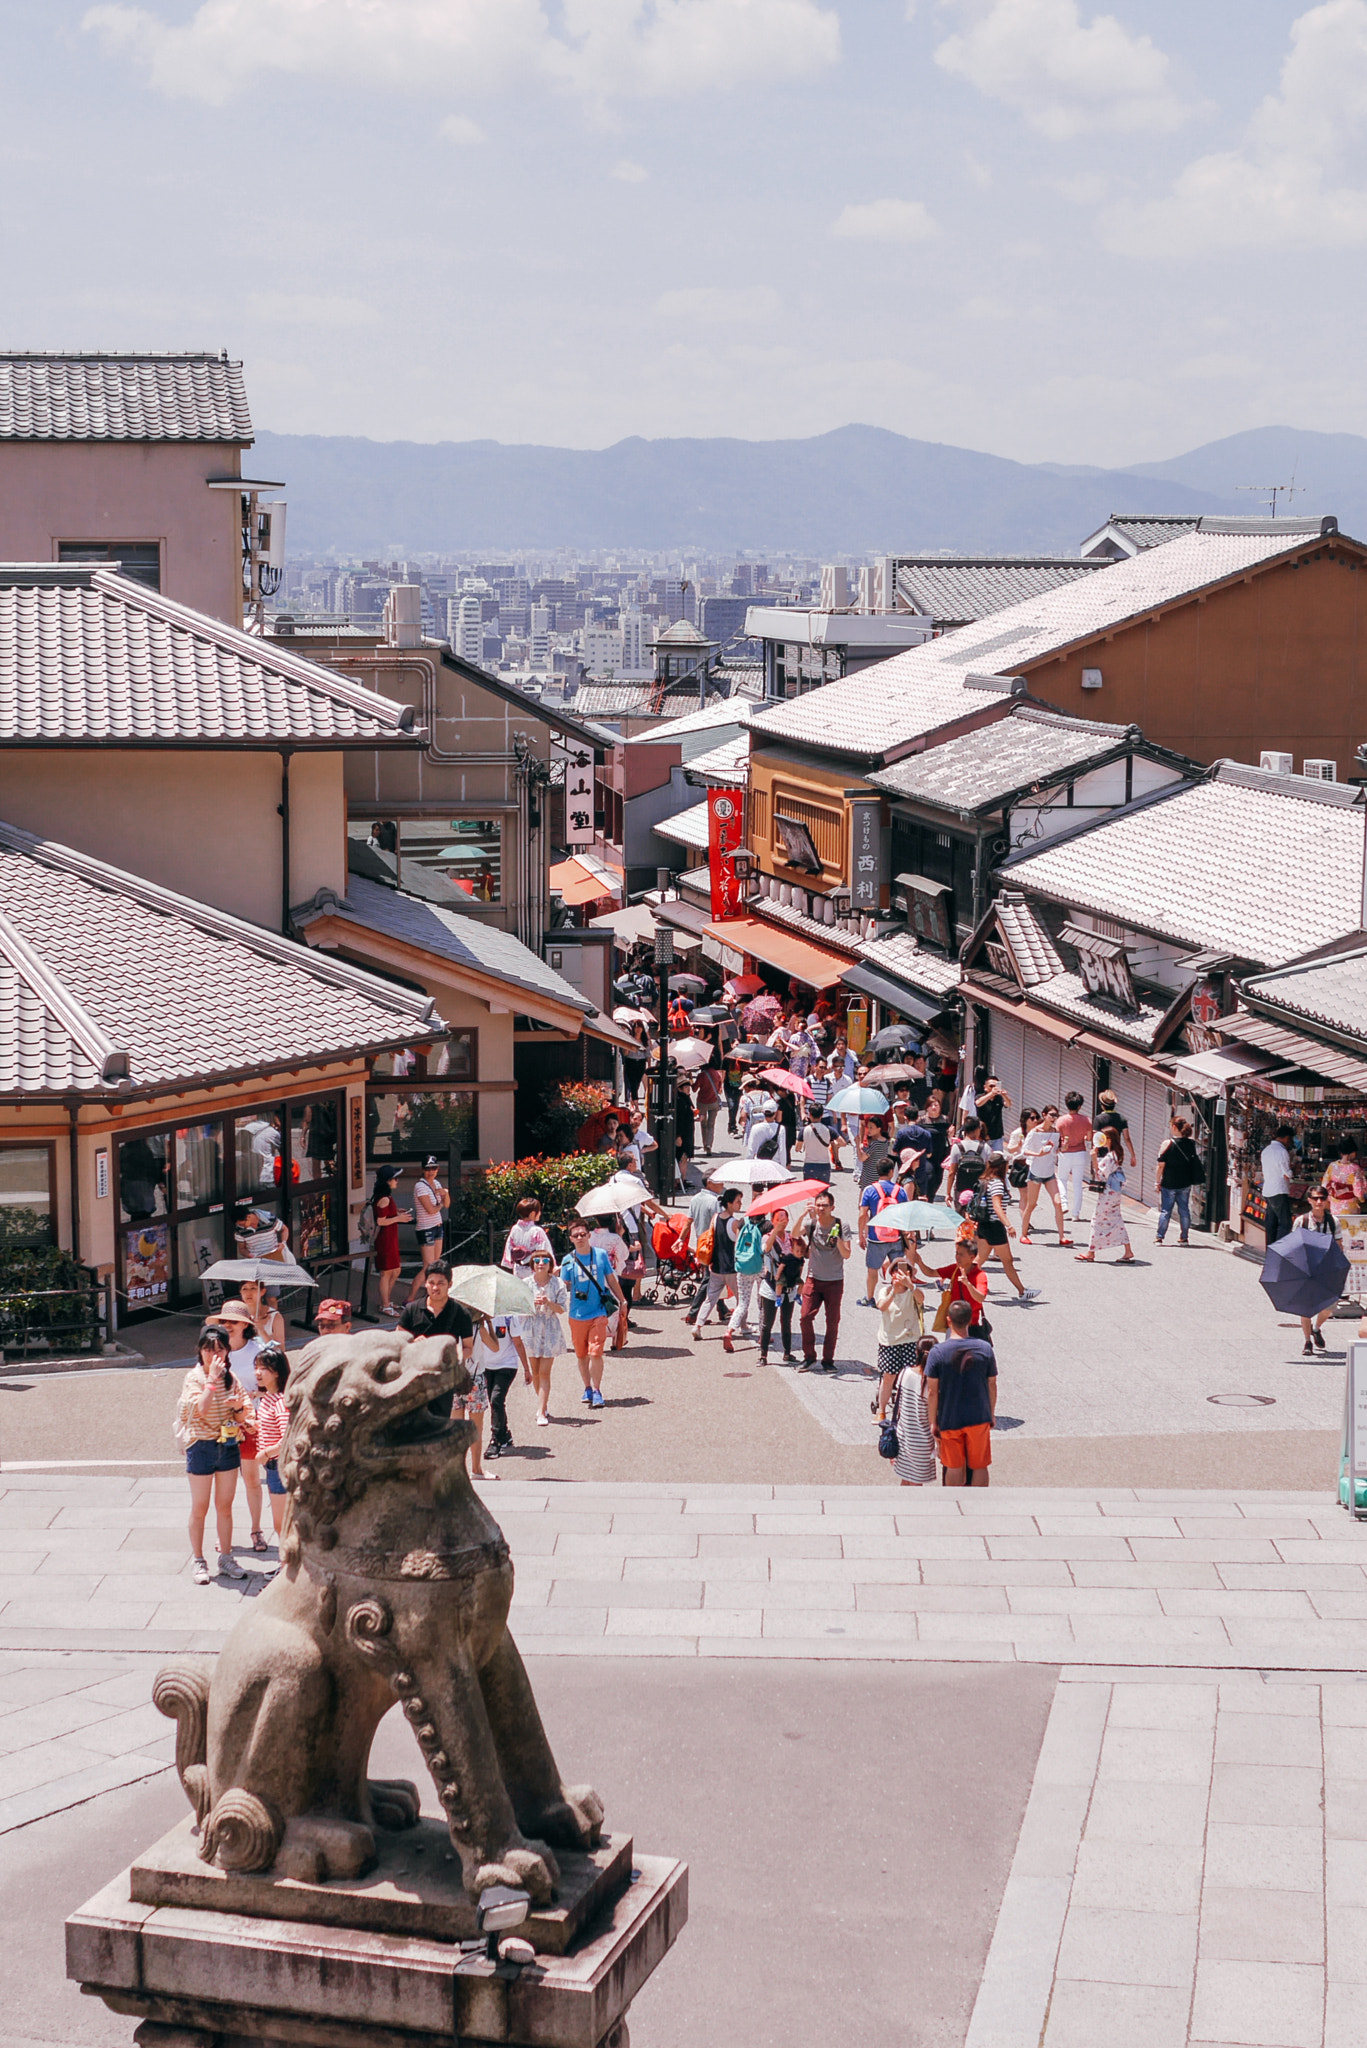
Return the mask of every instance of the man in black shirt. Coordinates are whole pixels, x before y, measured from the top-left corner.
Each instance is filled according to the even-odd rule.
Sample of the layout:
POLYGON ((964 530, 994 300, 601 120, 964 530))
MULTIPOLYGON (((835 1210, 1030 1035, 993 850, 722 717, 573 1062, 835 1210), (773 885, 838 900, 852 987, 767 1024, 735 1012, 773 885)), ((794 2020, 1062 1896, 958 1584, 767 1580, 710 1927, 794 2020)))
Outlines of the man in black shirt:
POLYGON ((980 1068, 975 1076, 976 1112, 991 1150, 1000 1149, 1003 1136, 1004 1112, 1010 1105, 1010 1098, 1005 1094, 997 1076, 980 1068))
MULTIPOLYGON (((425 1299, 415 1294, 402 1311, 396 1327, 404 1341, 440 1335, 456 1337, 461 1343, 462 1356, 468 1363, 473 1351, 474 1323, 464 1306, 450 1297, 451 1268, 446 1260, 436 1260, 423 1272, 425 1299)), ((436 1414, 451 1415, 454 1394, 449 1390, 430 1404, 436 1414)))

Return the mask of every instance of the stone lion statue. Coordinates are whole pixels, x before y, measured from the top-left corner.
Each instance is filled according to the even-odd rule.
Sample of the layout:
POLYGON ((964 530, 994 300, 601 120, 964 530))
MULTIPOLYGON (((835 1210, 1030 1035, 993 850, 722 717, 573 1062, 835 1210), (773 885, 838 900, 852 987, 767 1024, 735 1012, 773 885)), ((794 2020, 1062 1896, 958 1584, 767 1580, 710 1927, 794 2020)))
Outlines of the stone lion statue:
POLYGON ((278 1464, 290 1497, 281 1543, 282 1572, 247 1605, 217 1658, 181 1657, 161 1669, 153 1700, 177 1725, 177 1769, 200 1824, 199 1855, 229 1871, 265 1871, 314 1880, 359 1876, 375 1859, 374 1829, 415 1826, 420 1802, 411 1782, 368 1780, 367 1762, 376 1727, 397 1700, 412 1725, 447 1818, 466 1889, 474 1895, 491 1884, 520 1885, 540 1904, 551 1897, 558 1875, 552 1847, 587 1849, 600 1840, 604 1809, 592 1788, 563 1786, 521 1658, 507 1627, 514 1572, 505 1540, 469 1483, 465 1459, 471 1426, 451 1418, 452 1397, 471 1385, 457 1342, 439 1337, 405 1343, 392 1331, 315 1340, 292 1371, 288 1389, 290 1423, 278 1464))

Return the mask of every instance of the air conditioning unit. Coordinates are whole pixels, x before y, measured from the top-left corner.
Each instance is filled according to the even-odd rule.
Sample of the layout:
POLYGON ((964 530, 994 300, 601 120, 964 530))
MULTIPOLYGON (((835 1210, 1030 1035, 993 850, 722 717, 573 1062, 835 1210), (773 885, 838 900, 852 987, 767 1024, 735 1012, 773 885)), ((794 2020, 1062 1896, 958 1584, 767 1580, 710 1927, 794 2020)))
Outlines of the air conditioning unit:
POLYGON ((1100 690, 1103 686, 1103 672, 1098 668, 1087 667, 1081 671, 1080 687, 1085 690, 1100 690))
POLYGON ((1308 757, 1304 759, 1302 772, 1305 777, 1332 782, 1336 780, 1336 761, 1332 759, 1313 759, 1308 757))
POLYGON ((1294 760, 1291 754, 1278 752, 1262 751, 1260 758, 1260 770, 1280 775, 1289 775, 1293 773, 1294 760))

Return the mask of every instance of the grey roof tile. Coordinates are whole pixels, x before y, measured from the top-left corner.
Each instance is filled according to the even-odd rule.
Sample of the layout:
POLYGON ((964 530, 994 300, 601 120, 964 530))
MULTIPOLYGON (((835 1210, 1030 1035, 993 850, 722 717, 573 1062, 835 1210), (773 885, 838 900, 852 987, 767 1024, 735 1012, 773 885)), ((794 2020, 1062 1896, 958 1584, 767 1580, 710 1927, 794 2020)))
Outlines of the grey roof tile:
POLYGON ((900 932, 883 939, 863 942, 858 947, 859 955, 873 968, 882 970, 934 995, 948 994, 957 988, 960 976, 959 962, 920 946, 913 934, 900 932))
POLYGON ((897 596, 914 612, 953 625, 983 618, 1026 599, 1095 573, 1105 566, 1102 562, 1071 557, 895 557, 897 596))
POLYGON ((657 835, 692 849, 705 849, 709 843, 709 806, 705 800, 699 804, 657 821, 653 828, 657 835))
POLYGON ((1061 650, 1305 545, 1309 532, 1211 530, 1206 528, 1144 552, 899 653, 753 716, 750 728, 761 744, 766 736, 826 748, 858 759, 877 760, 894 748, 985 708, 991 698, 977 683, 984 675, 1005 678, 1061 650))
POLYGON ((305 660, 279 643, 249 636, 94 564, 0 566, 0 744, 145 740, 150 745, 165 741, 342 743, 398 737, 412 724, 412 710, 375 694, 344 675, 305 660))
POLYGON ((1126 1040, 1143 1049, 1152 1049, 1168 1010, 1142 997, 1137 1012, 1125 1013, 1091 995, 1078 974, 1064 970, 1027 988, 1028 1001, 1077 1020, 1080 1026, 1126 1040))
POLYGON ((745 732, 687 760, 684 765, 687 780, 692 783, 737 787, 743 786, 748 776, 750 745, 749 733, 745 732))
POLYGON ((1210 780, 1176 787, 1002 865, 1001 875, 1011 888, 1040 891, 1054 900, 1193 947, 1208 948, 1272 967, 1359 928, 1365 814, 1352 787, 1277 776, 1225 762, 1210 780))
POLYGON ((219 1075, 264 1073, 362 1049, 391 1045, 444 1029, 431 1001, 57 844, 0 824, 0 1093, 103 1092, 124 1076, 135 1090, 156 1090, 219 1075))
POLYGON ((254 439, 240 363, 209 352, 134 354, 53 354, 0 351, 0 439, 36 441, 188 441, 248 444, 254 439))
POLYGON ((345 901, 323 890, 312 904, 295 910, 295 922, 303 931, 323 917, 336 917, 385 935, 485 975, 493 975, 513 988, 543 995, 585 1013, 593 1012, 593 1004, 515 937, 473 915, 353 873, 349 876, 345 901))
POLYGON ((1017 791, 1069 778, 1115 750, 1131 728, 1079 719, 1021 704, 995 724, 927 748, 867 777, 875 788, 949 809, 972 814, 989 809, 1017 791))
POLYGON ((1018 968, 1023 985, 1028 989, 1045 982, 1065 971, 1065 963, 1055 947, 1052 937, 1034 909, 1025 899, 1014 892, 1002 892, 994 906, 998 922, 1018 968))
POLYGON ((1367 1043, 1367 949, 1355 949, 1259 976, 1244 983, 1245 994, 1252 1000, 1263 999, 1268 1003, 1367 1043))

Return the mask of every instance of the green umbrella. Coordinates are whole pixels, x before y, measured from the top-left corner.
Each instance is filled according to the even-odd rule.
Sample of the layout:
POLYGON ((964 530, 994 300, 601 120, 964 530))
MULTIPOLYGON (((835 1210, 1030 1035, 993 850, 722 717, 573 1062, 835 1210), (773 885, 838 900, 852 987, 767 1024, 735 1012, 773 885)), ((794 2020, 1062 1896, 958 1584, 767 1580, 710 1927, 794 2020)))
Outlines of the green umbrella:
POLYGON ((453 1270, 450 1287, 451 1297, 470 1309, 489 1318, 533 1312, 534 1297, 529 1285, 500 1267, 487 1265, 462 1265, 453 1270))

